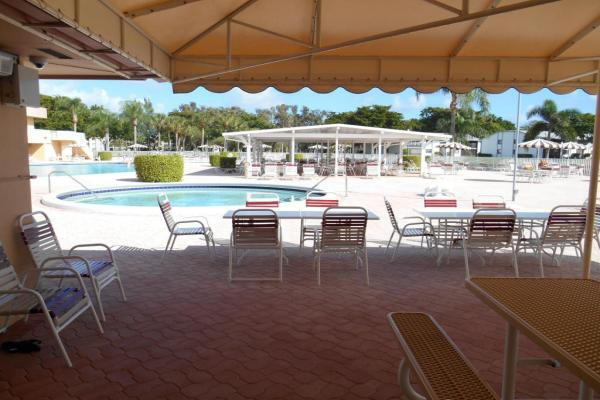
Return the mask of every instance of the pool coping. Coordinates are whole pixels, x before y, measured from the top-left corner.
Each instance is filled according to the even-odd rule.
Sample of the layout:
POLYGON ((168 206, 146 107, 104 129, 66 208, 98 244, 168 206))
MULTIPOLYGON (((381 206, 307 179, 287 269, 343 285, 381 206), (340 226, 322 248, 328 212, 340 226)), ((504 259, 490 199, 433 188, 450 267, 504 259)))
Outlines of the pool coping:
MULTIPOLYGON (((98 204, 77 203, 72 201, 64 200, 65 196, 69 197, 78 194, 85 194, 90 192, 82 189, 64 192, 47 194, 42 197, 41 203, 46 206, 65 210, 101 214, 124 215, 153 215, 160 213, 158 207, 146 206, 121 206, 98 204)), ((155 190, 158 188, 176 188, 180 187, 184 188, 203 187, 247 187, 268 188, 309 192, 312 188, 299 186, 247 183, 147 183, 140 185, 108 186, 107 187, 91 188, 91 192, 95 192, 104 193, 112 191, 143 190, 155 190)), ((223 214, 224 212, 233 208, 244 208, 244 206, 235 206, 220 206, 176 207, 182 214, 211 215, 223 214)), ((296 209, 305 203, 299 200, 297 201, 281 203, 279 209, 296 209)))

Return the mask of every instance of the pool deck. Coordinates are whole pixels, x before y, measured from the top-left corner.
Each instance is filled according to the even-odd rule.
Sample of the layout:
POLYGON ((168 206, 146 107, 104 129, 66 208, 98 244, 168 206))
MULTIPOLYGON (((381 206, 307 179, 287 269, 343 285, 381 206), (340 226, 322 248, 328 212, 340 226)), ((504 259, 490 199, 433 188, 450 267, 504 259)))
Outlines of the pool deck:
MULTIPOLYGON (((52 209, 38 203, 47 190, 43 181, 33 181, 34 207, 48 212, 65 247, 78 243, 103 241, 114 246, 129 299, 127 303, 120 302, 116 285, 105 290, 105 335, 98 335, 90 315, 83 316, 61 334, 76 368, 66 368, 41 318, 18 324, 0 339, 42 338, 43 351, 30 355, 0 356, 0 400, 53 399, 255 399, 264 400, 287 399, 402 399, 402 394, 395 380, 397 363, 403 355, 384 316, 389 312, 407 310, 431 313, 496 391, 500 390, 505 322, 464 288, 463 256, 458 252, 437 268, 432 257, 416 245, 402 246, 396 261, 391 264, 382 252, 391 231, 382 199, 385 194, 400 215, 414 215, 413 208, 421 206, 423 189, 437 182, 416 177, 384 177, 376 179, 349 178, 349 195, 343 203, 366 206, 383 217, 378 221, 369 221, 368 233, 371 286, 365 286, 363 273, 355 271, 345 257, 328 256, 323 263, 323 285, 317 287, 310 249, 298 252, 299 224, 295 221, 283 221, 283 232, 290 264, 284 268, 284 283, 226 283, 227 247, 231 224, 222 220, 222 210, 206 210, 218 242, 216 258, 209 257, 198 239, 181 239, 161 265, 160 256, 168 234, 159 210, 147 215, 110 215, 52 209)), ((517 384, 519 398, 552 399, 576 398, 578 380, 563 368, 524 366, 519 368, 517 384)), ((588 183, 585 177, 574 177, 541 184, 520 184, 520 205, 535 208, 550 208, 556 204, 581 203, 586 196, 588 183)), ((462 204, 467 205, 475 194, 510 194, 510 178, 496 173, 469 172, 440 182, 456 192, 462 204)), ((219 175, 201 164, 186 165, 185 182, 249 182, 245 178, 219 175)), ((473 267, 474 274, 497 276, 510 275, 510 256, 497 253, 484 267, 477 261, 473 267)), ((93 187, 133 184, 133 173, 86 176, 81 180, 93 187)), ((546 267, 547 276, 580 276, 581 261, 568 253, 560 267, 546 267)), ((263 254, 239 266, 240 272, 271 273, 273 258, 263 254)), ((537 275, 537 259, 531 255, 518 258, 523 277, 537 275)), ((543 357, 545 353, 524 338, 519 345, 523 357, 543 357)), ((344 178, 329 178, 320 187, 324 189, 343 192, 344 178)), ((55 178, 58 191, 76 190, 76 185, 62 177, 55 178)), ((313 186, 317 181, 260 181, 258 182, 313 186)), ((593 277, 600 278, 598 248, 594 247, 593 277)), ((176 210, 182 217, 189 216, 184 208, 176 210)))

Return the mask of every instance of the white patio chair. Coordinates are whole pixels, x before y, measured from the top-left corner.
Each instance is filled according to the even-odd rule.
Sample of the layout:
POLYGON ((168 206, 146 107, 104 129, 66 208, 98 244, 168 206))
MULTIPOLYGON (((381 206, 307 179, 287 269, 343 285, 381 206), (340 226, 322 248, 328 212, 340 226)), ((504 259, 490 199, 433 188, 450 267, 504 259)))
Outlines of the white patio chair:
POLYGON ((283 178, 290 179, 299 177, 298 176, 298 167, 296 163, 286 163, 284 167, 284 174, 283 178))
POLYGON ((303 167, 303 172, 301 178, 302 179, 311 179, 317 176, 315 170, 315 165, 313 164, 304 164, 303 167))
POLYGON ((211 255, 211 245, 212 243, 213 255, 216 254, 214 235, 207 218, 200 216, 189 220, 175 221, 172 214, 172 207, 166 193, 162 193, 157 196, 157 201, 162 214, 170 234, 162 256, 162 260, 168 252, 173 250, 174 244, 178 236, 191 236, 198 235, 204 238, 206 245, 208 254, 211 255))
MULTIPOLYGON (((339 207, 339 199, 335 194, 319 191, 311 191, 306 195, 305 206, 308 208, 322 208, 339 207)), ((306 224, 305 219, 301 217, 301 227, 300 250, 302 250, 306 241, 313 241, 313 251, 315 247, 314 244, 318 233, 321 229, 321 224, 306 224)))
POLYGON ((430 191, 425 193, 424 198, 424 208, 437 207, 442 207, 457 208, 457 201, 456 196, 452 193, 448 191, 430 191))
POLYGON ((408 237, 421 237, 421 247, 423 246, 423 242, 425 241, 429 250, 435 248, 436 258, 437 261, 439 255, 436 236, 434 228, 432 224, 421 217, 417 216, 411 217, 405 217, 401 220, 408 221, 419 221, 406 223, 401 229, 399 226, 392 207, 388 200, 385 197, 384 200, 393 231, 387 244, 386 249, 384 254, 387 254, 393 239, 397 233, 399 236, 398 241, 395 247, 391 260, 394 261, 398 249, 403 238, 408 237))
POLYGON ((75 269, 68 267, 41 268, 30 271, 36 274, 36 285, 33 289, 25 287, 27 275, 25 275, 23 283, 19 280, 13 267, 10 263, 1 242, 0 245, 0 316, 4 317, 4 324, 0 328, 0 333, 6 332, 9 322, 14 317, 28 317, 33 314, 43 314, 59 347, 60 351, 68 366, 72 368, 72 363, 63 343, 60 337, 60 332, 86 311, 90 309, 99 330, 103 334, 102 326, 80 275, 75 269), (44 274, 60 275, 62 281, 51 280, 55 285, 49 285, 49 281, 44 278, 44 274), (63 284, 62 280, 67 280, 69 285, 63 284))
POLYGON ((254 163, 250 164, 246 164, 246 166, 250 168, 250 176, 257 177, 261 176, 262 168, 261 164, 259 163, 254 163))
MULTIPOLYGON (((466 279, 470 279, 471 276, 469 264, 469 258, 473 250, 481 250, 486 251, 490 249, 493 255, 497 250, 505 248, 510 248, 512 253, 512 263, 516 278, 519 274, 515 246, 513 242, 513 236, 516 226, 516 214, 513 209, 480 209, 476 211, 471 219, 468 229, 462 232, 462 238, 452 242, 463 247, 466 275, 466 279)), ((449 253, 452 247, 452 245, 448 249, 449 253)), ((485 265, 485 257, 482 258, 485 265)))
MULTIPOLYGON (((600 205, 596 203, 595 211, 594 226, 594 230, 593 237, 600 248, 600 205)), ((588 203, 586 198, 583 205, 582 210, 587 210, 587 205, 588 203)))
POLYGON ((472 205, 473 209, 486 209, 497 208, 502 209, 506 208, 506 203, 503 197, 498 195, 479 195, 472 199, 472 205))
POLYGON ((580 206, 561 205, 553 208, 541 234, 538 237, 536 232, 532 231, 533 237, 522 237, 518 240, 516 249, 517 255, 520 250, 533 250, 539 257, 540 276, 544 278, 543 254, 550 255, 553 265, 556 258, 556 265, 560 266, 560 260, 564 253, 565 248, 570 247, 574 248, 577 255, 581 257, 583 253, 581 242, 585 233, 586 217, 586 211, 580 206), (560 248, 560 253, 557 258, 556 253, 560 248), (551 255, 546 251, 552 251, 551 255))
POLYGON ((358 269, 360 263, 364 264, 366 280, 368 286, 370 283, 368 265, 368 258, 366 236, 366 230, 368 217, 368 213, 366 209, 361 207, 335 207, 326 209, 323 215, 321 231, 317 235, 315 255, 313 263, 316 265, 318 285, 321 285, 321 257, 325 252, 348 253, 353 255, 355 259, 355 269, 358 269))
POLYGON ((276 178, 278 175, 278 164, 273 162, 266 162, 264 168, 264 174, 260 177, 265 178, 276 178))
MULTIPOLYGON (((94 295, 97 301, 101 319, 106 320, 101 298, 101 291, 112 282, 116 282, 120 289, 122 300, 127 301, 120 276, 119 269, 110 247, 102 243, 80 244, 71 248, 65 256, 49 218, 43 211, 36 212, 24 214, 19 217, 19 223, 22 238, 27 246, 37 268, 50 268, 69 267, 78 272, 81 277, 89 279, 91 284, 94 295), (84 257, 72 254, 77 250, 83 248, 101 248, 105 250, 105 257, 84 257)), ((62 271, 49 271, 43 273, 44 277, 62 279, 62 271)))
POLYGON ((246 208, 275 208, 279 207, 280 203, 279 196, 275 193, 249 192, 246 196, 246 208))
POLYGON ((272 210, 241 209, 235 211, 232 216, 232 232, 230 237, 228 279, 230 283, 235 280, 275 280, 282 281, 283 276, 282 269, 284 255, 281 234, 281 228, 277 214, 272 210), (273 250, 277 252, 279 273, 277 278, 233 278, 233 265, 238 263, 237 254, 238 250, 248 251, 249 250, 273 250))

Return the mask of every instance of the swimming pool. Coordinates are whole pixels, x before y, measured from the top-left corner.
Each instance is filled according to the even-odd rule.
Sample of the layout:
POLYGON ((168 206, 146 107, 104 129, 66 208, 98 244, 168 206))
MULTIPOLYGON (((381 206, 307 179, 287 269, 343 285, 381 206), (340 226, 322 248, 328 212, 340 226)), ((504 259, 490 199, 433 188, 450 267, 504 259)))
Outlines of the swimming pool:
POLYGON ((128 172, 135 171, 133 164, 119 163, 107 163, 92 162, 88 163, 59 163, 37 164, 30 164, 30 175, 46 176, 54 171, 63 171, 71 175, 79 175, 100 174, 124 172, 128 172))
POLYGON ((166 192, 172 205, 176 207, 234 206, 245 206, 246 193, 276 193, 282 203, 287 203, 300 200, 304 200, 309 189, 295 187, 254 185, 220 185, 198 184, 193 185, 187 184, 173 184, 169 185, 159 185, 118 188, 96 189, 92 192, 84 191, 78 191, 59 194, 55 197, 63 202, 92 205, 114 206, 157 207, 157 195, 166 192))

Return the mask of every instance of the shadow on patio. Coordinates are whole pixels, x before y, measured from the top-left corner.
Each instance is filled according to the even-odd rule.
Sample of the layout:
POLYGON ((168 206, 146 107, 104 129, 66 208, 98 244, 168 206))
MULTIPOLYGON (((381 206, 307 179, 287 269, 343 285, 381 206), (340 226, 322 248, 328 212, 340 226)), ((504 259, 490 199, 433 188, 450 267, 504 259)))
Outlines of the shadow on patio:
MULTIPOLYGON (((121 303, 116 285, 103 291, 107 319, 103 336, 97 332, 91 314, 85 314, 61 334, 74 363, 72 370, 66 367, 43 320, 36 317, 12 327, 1 340, 35 338, 43 339, 42 352, 25 355, 0 355, 0 399, 119 399, 124 398, 199 399, 399 399, 402 393, 396 382, 396 370, 402 354, 385 317, 389 311, 424 311, 433 315, 497 392, 501 378, 505 322, 464 288, 464 269, 461 254, 456 251, 447 265, 444 259, 439 269, 423 249, 403 247, 396 261, 390 264, 380 248, 370 250, 371 287, 365 286, 363 273, 354 269, 350 258, 331 256, 323 257, 322 287, 317 286, 309 248, 300 255, 295 247, 287 251, 291 265, 284 267, 284 283, 226 283, 227 249, 219 246, 216 259, 207 258, 204 247, 192 247, 170 253, 160 265, 161 251, 121 247, 116 253, 129 299, 128 303, 121 303)), ((521 366, 518 377, 518 395, 530 398, 553 398, 576 397, 579 380, 565 370, 534 366, 521 366)), ((476 257, 472 273, 476 275, 511 275, 510 255, 499 254, 484 268, 476 257)), ((547 266, 547 276, 581 276, 581 260, 565 257, 560 268, 547 266)), ((532 256, 520 256, 522 276, 536 276, 538 260, 532 256)), ((270 268, 270 258, 249 258, 238 269, 270 268)), ((521 355, 527 357, 545 355, 526 339, 521 339, 521 355)))

